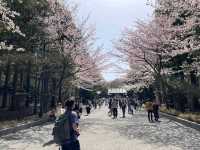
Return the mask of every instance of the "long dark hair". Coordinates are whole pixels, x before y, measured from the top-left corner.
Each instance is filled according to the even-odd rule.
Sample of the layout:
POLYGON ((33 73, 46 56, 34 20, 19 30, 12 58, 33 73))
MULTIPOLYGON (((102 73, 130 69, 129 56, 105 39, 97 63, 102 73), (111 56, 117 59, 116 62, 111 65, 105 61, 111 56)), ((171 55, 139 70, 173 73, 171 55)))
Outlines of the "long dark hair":
POLYGON ((65 106, 68 111, 72 111, 73 109, 74 103, 75 102, 71 100, 67 100, 65 103, 65 106))

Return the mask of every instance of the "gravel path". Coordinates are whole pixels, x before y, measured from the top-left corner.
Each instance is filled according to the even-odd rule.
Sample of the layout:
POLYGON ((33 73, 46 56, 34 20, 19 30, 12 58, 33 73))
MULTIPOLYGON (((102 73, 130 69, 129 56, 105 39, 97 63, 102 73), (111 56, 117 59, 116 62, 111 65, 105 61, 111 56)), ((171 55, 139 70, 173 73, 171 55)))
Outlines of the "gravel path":
MULTIPOLYGON (((121 114, 118 118, 114 120, 107 116, 107 108, 102 108, 101 110, 97 110, 89 116, 83 116, 81 122, 81 137, 80 135, 81 150, 155 150, 200 150, 200 132, 164 118, 161 118, 161 123, 149 123, 146 117, 146 113, 142 111, 137 113, 133 116, 127 116, 127 118, 120 118, 121 114)), ((58 150, 58 147, 52 142, 52 138, 51 134, 53 125, 51 124, 47 124, 39 127, 34 127, 27 130, 21 131, 15 134, 10 135, 0 138, 0 150, 58 150)))

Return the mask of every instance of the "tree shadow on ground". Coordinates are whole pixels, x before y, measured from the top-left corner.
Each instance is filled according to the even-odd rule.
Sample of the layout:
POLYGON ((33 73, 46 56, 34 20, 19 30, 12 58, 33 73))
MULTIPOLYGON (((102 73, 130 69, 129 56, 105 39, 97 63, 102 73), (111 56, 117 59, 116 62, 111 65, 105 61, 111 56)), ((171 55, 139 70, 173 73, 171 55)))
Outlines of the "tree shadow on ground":
POLYGON ((28 129, 19 131, 19 132, 11 134, 1 137, 1 140, 8 141, 18 141, 22 143, 25 141, 26 143, 27 141, 33 144, 35 143, 39 144, 37 143, 45 143, 48 138, 49 137, 50 137, 52 131, 52 127, 54 127, 50 125, 53 123, 49 123, 48 121, 48 123, 28 129), (45 132, 45 136, 44 134, 45 132))
POLYGON ((144 121, 142 122, 137 122, 133 120, 135 122, 133 123, 127 122, 126 125, 120 126, 116 126, 117 129, 114 129, 119 131, 120 135, 124 136, 131 140, 132 139, 138 139, 143 141, 148 144, 157 144, 165 146, 174 146, 182 148, 184 150, 199 150, 200 144, 200 133, 199 133, 192 129, 183 126, 175 122, 167 120, 164 119, 162 122, 158 123, 149 123, 144 121))
POLYGON ((128 140, 134 140, 132 139, 142 140, 144 143, 149 144, 154 144, 162 146, 173 146, 178 147, 184 150, 199 150, 200 144, 200 133, 193 129, 184 126, 178 123, 169 120, 164 118, 159 122, 149 123, 147 119, 147 117, 144 113, 142 114, 136 114, 133 116, 129 116, 126 118, 119 118, 115 120, 107 118, 108 119, 102 118, 104 119, 94 118, 89 118, 81 123, 81 127, 83 127, 83 130, 90 130, 92 133, 92 129, 96 127, 97 129, 102 127, 109 131, 116 132, 116 131, 122 136, 128 140))
MULTIPOLYGON (((93 129, 104 128, 105 131, 117 132, 123 137, 128 139, 126 140, 131 140, 135 139, 140 140, 147 144, 155 144, 163 146, 174 146, 182 148, 184 150, 199 150, 200 144, 200 133, 195 130, 191 129, 173 121, 166 119, 161 119, 162 122, 158 123, 149 123, 147 120, 147 116, 143 113, 138 114, 134 114, 134 116, 127 116, 127 118, 119 118, 114 120, 106 116, 103 118, 89 118, 81 120, 80 127, 81 125, 81 131, 88 132, 93 132, 93 129)), ((48 123, 43 125, 26 130, 18 132, 19 133, 9 135, 1 138, 2 140, 12 141, 12 140, 21 142, 29 140, 30 143, 44 143, 43 146, 44 147, 54 144, 53 140, 47 139, 51 134, 53 125, 50 125, 53 123, 48 123)))

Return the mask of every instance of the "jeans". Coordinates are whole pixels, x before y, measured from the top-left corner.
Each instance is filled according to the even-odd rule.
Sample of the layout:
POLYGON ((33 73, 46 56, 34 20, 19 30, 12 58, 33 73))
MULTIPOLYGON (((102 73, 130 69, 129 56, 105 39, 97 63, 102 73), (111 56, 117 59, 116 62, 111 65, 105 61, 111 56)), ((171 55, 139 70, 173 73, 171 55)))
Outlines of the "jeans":
POLYGON ((159 117, 159 115, 158 110, 157 110, 153 112, 154 114, 155 121, 158 121, 159 117))
POLYGON ((148 110, 148 119, 149 121, 153 121, 153 111, 152 110, 148 110))
POLYGON ((73 142, 72 142, 64 144, 63 146, 62 144, 62 150, 80 150, 80 144, 78 140, 73 142))
POLYGON ((117 118, 118 114, 118 112, 117 108, 113 108, 113 114, 114 118, 117 118))
POLYGON ((153 108, 153 110, 155 121, 158 121, 159 117, 159 106, 158 105, 154 105, 153 108))
POLYGON ((122 106, 122 109, 123 117, 125 117, 126 107, 122 106))

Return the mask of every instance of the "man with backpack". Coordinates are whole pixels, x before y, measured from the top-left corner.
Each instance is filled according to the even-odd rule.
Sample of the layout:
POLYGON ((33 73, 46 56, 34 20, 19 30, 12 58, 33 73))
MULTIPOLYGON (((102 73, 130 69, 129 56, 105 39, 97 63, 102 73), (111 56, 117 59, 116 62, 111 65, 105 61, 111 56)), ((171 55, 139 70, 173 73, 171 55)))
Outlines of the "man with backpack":
POLYGON ((62 150, 80 150, 80 146, 78 138, 79 134, 79 130, 78 126, 79 124, 79 120, 77 115, 76 112, 74 112, 72 111, 74 106, 74 101, 72 100, 68 100, 70 101, 66 101, 65 104, 66 109, 65 113, 60 116, 59 117, 56 121, 55 125, 53 129, 53 133, 55 143, 61 146, 62 150))

